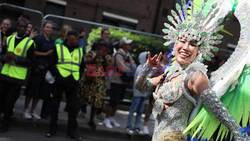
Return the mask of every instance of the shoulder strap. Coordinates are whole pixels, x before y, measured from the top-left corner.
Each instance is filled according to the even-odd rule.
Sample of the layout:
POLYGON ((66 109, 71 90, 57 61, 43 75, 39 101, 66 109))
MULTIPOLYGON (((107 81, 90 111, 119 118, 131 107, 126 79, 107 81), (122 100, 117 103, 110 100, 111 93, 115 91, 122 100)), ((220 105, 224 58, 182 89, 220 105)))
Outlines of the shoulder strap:
POLYGON ((21 55, 23 58, 27 49, 27 47, 30 41, 31 41, 31 37, 30 39, 29 37, 24 46, 24 47, 23 51, 21 55))
POLYGON ((64 45, 60 44, 60 51, 61 59, 61 63, 64 63, 64 53, 63 46, 64 45))
POLYGON ((12 35, 8 37, 7 40, 7 48, 8 48, 10 41, 13 39, 14 35, 12 35))
POLYGON ((118 54, 122 56, 124 58, 125 58, 124 55, 118 52, 116 52, 114 56, 114 65, 116 65, 116 57, 118 54))
POLYGON ((78 47, 79 60, 79 64, 81 64, 82 56, 83 56, 82 49, 81 47, 78 47))

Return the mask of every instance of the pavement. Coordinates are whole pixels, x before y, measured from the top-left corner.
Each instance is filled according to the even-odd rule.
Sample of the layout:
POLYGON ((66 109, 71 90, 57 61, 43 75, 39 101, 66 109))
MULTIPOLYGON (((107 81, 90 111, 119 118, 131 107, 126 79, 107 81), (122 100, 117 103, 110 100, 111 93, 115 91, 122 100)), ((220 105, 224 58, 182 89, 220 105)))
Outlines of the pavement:
MULTIPOLYGON (((52 138, 48 138, 44 137, 44 133, 48 128, 48 120, 41 120, 37 121, 31 120, 25 120, 22 116, 24 100, 24 96, 21 96, 17 102, 15 106, 15 111, 14 116, 13 125, 9 132, 0 134, 0 141, 71 141, 66 135, 67 112, 64 112, 65 103, 62 102, 60 107, 58 127, 58 132, 56 136, 52 138)), ((103 126, 101 121, 96 120, 97 124, 97 127, 95 131, 91 130, 87 124, 88 120, 89 108, 87 113, 84 118, 80 113, 78 120, 79 126, 79 133, 81 137, 82 137, 84 141, 137 141, 151 141, 151 137, 153 130, 154 119, 153 121, 152 117, 149 122, 149 126, 150 134, 149 136, 139 135, 130 136, 126 134, 126 130, 125 130, 127 119, 128 112, 123 110, 119 110, 116 115, 115 119, 121 124, 122 127, 109 129, 103 126)), ((41 102, 37 106, 37 111, 40 111, 41 107, 41 102)))

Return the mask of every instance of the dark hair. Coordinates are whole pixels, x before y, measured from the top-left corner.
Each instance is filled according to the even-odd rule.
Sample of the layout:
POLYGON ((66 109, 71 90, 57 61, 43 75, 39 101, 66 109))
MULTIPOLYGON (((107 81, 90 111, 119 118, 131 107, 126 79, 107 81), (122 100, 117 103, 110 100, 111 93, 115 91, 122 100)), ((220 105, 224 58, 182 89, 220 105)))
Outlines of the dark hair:
POLYGON ((103 27, 101 31, 101 35, 102 34, 106 31, 110 32, 109 31, 109 28, 105 27, 103 27))
POLYGON ((55 24, 54 22, 50 20, 47 20, 42 23, 42 27, 44 27, 48 24, 51 24, 54 28, 55 24))
POLYGON ((29 21, 30 21, 30 17, 28 15, 24 14, 23 14, 19 16, 18 20, 25 19, 29 21))
POLYGON ((78 35, 79 34, 75 31, 69 31, 67 34, 67 36, 71 36, 72 35, 77 37, 78 35))
POLYGON ((98 41, 93 43, 92 48, 92 50, 96 50, 100 49, 100 47, 104 46, 108 48, 108 44, 109 46, 108 42, 102 39, 98 40, 98 41))
POLYGON ((22 22, 26 24, 27 26, 30 22, 26 17, 22 16, 23 17, 19 17, 17 21, 16 26, 17 26, 22 22))

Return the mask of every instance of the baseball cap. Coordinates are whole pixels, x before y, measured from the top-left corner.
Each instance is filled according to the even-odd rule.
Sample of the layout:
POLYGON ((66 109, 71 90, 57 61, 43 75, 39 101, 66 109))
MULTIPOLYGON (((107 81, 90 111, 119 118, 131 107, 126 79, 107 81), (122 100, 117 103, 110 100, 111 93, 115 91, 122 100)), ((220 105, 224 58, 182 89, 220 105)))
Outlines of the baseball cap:
POLYGON ((123 37, 120 41, 120 46, 126 44, 130 44, 134 41, 133 40, 126 38, 128 37, 123 37))

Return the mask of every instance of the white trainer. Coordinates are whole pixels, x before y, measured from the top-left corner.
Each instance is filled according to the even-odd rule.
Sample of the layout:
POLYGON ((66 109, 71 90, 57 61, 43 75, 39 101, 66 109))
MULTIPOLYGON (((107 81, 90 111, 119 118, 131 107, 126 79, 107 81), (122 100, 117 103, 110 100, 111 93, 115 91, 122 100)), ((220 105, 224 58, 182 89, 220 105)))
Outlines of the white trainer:
POLYGON ((38 114, 34 113, 31 114, 31 115, 34 119, 38 120, 42 119, 41 118, 38 114))
POLYGON ((128 129, 127 127, 126 131, 128 135, 133 135, 134 133, 135 132, 131 129, 128 129))
POLYGON ((109 118, 105 118, 103 122, 104 126, 107 128, 113 128, 113 127, 109 118))
POLYGON ((114 125, 116 127, 120 127, 120 125, 112 116, 110 119, 112 125, 114 125))
POLYGON ((25 119, 32 119, 32 117, 30 113, 26 111, 23 113, 24 120, 25 119))

